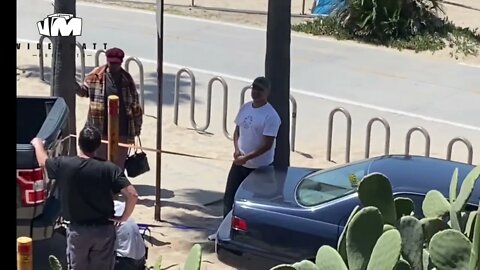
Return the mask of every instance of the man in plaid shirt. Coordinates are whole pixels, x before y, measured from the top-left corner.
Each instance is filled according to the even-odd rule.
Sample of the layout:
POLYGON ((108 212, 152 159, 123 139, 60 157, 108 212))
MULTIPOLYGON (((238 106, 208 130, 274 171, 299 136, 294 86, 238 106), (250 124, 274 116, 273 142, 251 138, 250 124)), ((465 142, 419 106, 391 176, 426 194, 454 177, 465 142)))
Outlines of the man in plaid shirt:
MULTIPOLYGON (((102 66, 97 67, 85 77, 83 84, 78 84, 76 92, 78 96, 89 98, 90 102, 87 121, 86 125, 94 126, 101 132, 103 140, 107 140, 108 128, 108 96, 115 95, 119 97, 119 139, 121 143, 135 144, 135 137, 140 135, 143 119, 143 111, 139 102, 139 96, 133 79, 131 75, 121 67, 125 53, 120 48, 112 48, 106 51, 107 64, 102 66)), ((128 148, 120 147, 119 154, 113 162, 124 169, 124 164, 127 157, 128 148)), ((96 153, 96 157, 107 159, 107 145, 103 143, 96 153)))

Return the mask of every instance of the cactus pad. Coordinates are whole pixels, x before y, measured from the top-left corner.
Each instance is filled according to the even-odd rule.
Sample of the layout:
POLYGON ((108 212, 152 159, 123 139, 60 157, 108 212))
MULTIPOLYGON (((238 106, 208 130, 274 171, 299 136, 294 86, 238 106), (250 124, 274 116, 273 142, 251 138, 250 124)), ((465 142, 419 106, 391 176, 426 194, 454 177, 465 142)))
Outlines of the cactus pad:
MULTIPOLYGON (((476 214, 475 223, 474 225, 472 246, 469 265, 469 270, 476 270, 480 269, 480 216, 480 210, 478 209, 477 209, 476 214)), ((480 206, 480 201, 479 204, 480 206)))
POLYGON ((402 247, 402 241, 401 236, 399 230, 393 229, 382 234, 375 245, 368 264, 367 270, 383 269, 388 270, 393 270, 399 260, 402 247))
POLYGON ((184 268, 184 270, 200 270, 202 258, 202 250, 200 245, 199 244, 195 244, 191 249, 187 258, 184 268))
POLYGON ((317 266, 312 262, 308 260, 303 260, 300 262, 294 263, 292 266, 297 270, 318 270, 317 266))
POLYGON ((390 183, 388 179, 385 175, 378 173, 372 173, 365 176, 359 185, 358 192, 359 198, 363 206, 375 206, 380 212, 382 216, 385 223, 392 225, 396 225, 397 216, 392 192, 392 188, 390 183))
POLYGON ((392 229, 396 229, 397 228, 389 224, 384 224, 383 228, 383 232, 385 232, 392 229))
POLYGON ((407 216, 411 215, 412 212, 414 212, 414 205, 413 201, 409 198, 398 197, 400 198, 395 198, 394 202, 397 216, 397 220, 398 220, 403 216, 407 216))
POLYGON ((365 270, 376 242, 383 232, 383 220, 379 210, 376 207, 368 206, 363 208, 356 213, 349 224, 346 235, 347 241, 346 246, 349 270, 365 270))
POLYGON ((453 229, 449 229, 436 233, 432 238, 429 245, 430 258, 438 270, 464 270, 468 268, 472 243, 460 232, 453 229))
POLYGON ((455 168, 451 179, 449 193, 449 198, 450 204, 453 204, 455 201, 457 197, 458 175, 458 168, 455 168))
POLYGON ((349 224, 354 215, 359 211, 360 207, 361 206, 355 206, 350 215, 342 232, 339 238, 337 249, 345 264, 348 264, 347 254, 346 247, 346 232, 349 224))
POLYGON ((322 246, 318 251, 316 257, 316 265, 319 270, 348 270, 348 269, 345 263, 339 253, 333 248, 329 246, 322 246))
POLYGON ((432 236, 436 234, 438 232, 450 228, 447 223, 438 218, 424 218, 420 220, 421 223, 423 228, 424 238, 425 243, 428 245, 432 236))
POLYGON ((460 191, 456 200, 452 207, 455 212, 458 212, 462 211, 468 201, 469 197, 470 197, 475 185, 475 182, 479 179, 480 175, 480 166, 476 166, 473 170, 468 173, 463 182, 460 191))
POLYGON ((271 270, 296 270, 296 268, 294 266, 285 264, 280 264, 282 265, 278 265, 270 269, 271 270))
POLYGON ((57 257, 53 256, 55 255, 50 255, 48 259, 49 261, 49 265, 52 270, 62 270, 62 266, 60 262, 57 257))
POLYGON ((425 217, 431 218, 435 218, 444 216, 444 215, 449 213, 451 206, 450 204, 440 192, 436 190, 430 190, 426 195, 424 200, 422 204, 422 210, 425 217))
POLYGON ((394 269, 397 270, 411 270, 410 264, 405 260, 401 258, 400 259, 397 263, 394 269))
POLYGON ((402 255, 404 259, 408 261, 412 269, 422 269, 423 259, 423 251, 424 237, 423 233, 422 224, 418 219, 412 216, 405 216, 400 219, 398 227, 400 232, 402 240, 402 255))

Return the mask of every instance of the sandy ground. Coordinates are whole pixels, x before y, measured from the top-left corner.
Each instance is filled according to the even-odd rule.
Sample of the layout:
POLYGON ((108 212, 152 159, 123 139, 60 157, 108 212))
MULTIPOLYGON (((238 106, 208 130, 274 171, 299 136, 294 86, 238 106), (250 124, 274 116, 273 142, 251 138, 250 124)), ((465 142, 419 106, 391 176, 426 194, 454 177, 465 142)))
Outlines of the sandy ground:
MULTIPOLYGON (((225 0, 194 0, 195 7, 191 7, 192 0, 165 0, 165 12, 171 14, 190 16, 247 25, 262 27, 266 27, 267 18, 265 14, 268 9, 268 0, 245 0, 241 1, 225 0), (227 9, 220 12, 219 9, 227 9)), ((474 29, 480 28, 480 1, 474 0, 452 0, 444 2, 443 9, 445 13, 441 15, 447 17, 457 25, 474 29)), ((453 61, 459 61, 473 65, 480 65, 480 55, 466 57, 461 54, 456 54, 454 49, 448 48, 448 46, 444 50, 433 53, 428 51, 418 53, 408 50, 403 50, 402 53, 412 54, 416 54, 421 57, 434 57, 438 59, 453 61), (457 56, 457 60, 449 54, 452 52, 457 56)), ((108 0, 84 0, 84 1, 152 10, 156 9, 155 0, 120 0, 116 1, 108 0)), ((303 1, 299 0, 292 0, 292 24, 296 24, 312 19, 304 16, 299 16, 302 12, 303 1)), ((305 14, 309 16, 313 1, 309 0, 305 0, 305 14)), ((337 41, 340 43, 351 43, 354 41, 337 41)), ((328 37, 316 37, 320 39, 332 39, 328 37)), ((304 35, 302 32, 297 34, 304 35)))

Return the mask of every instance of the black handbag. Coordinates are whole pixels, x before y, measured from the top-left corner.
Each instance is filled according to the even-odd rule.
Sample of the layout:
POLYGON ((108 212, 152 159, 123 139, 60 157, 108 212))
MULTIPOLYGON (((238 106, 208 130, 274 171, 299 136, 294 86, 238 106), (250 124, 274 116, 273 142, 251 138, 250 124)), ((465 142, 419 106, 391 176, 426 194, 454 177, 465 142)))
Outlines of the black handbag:
MULTIPOLYGON (((149 171, 150 171, 150 169, 148 161, 146 154, 143 150, 135 149, 134 154, 130 155, 130 148, 128 152, 128 155, 126 160, 125 161, 125 168, 128 177, 136 177, 149 171)), ((138 144, 141 148, 141 142, 140 137, 137 137, 138 139, 139 144, 138 144)))

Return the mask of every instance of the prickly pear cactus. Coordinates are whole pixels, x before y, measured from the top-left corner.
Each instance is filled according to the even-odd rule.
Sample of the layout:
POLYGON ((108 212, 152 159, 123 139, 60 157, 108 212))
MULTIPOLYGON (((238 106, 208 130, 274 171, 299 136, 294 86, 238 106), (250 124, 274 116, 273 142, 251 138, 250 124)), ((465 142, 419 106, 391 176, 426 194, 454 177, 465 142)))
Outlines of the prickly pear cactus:
POLYGON ((200 245, 199 244, 195 244, 191 249, 187 258, 184 268, 184 270, 200 270, 202 258, 202 250, 200 245))
POLYGON ((463 182, 459 193, 457 198, 452 206, 453 211, 457 212, 457 213, 463 210, 469 199, 474 188, 475 184, 475 182, 479 179, 480 175, 480 166, 476 166, 473 170, 468 173, 463 182))
POLYGON ((154 270, 161 270, 162 257, 160 256, 155 263, 154 268, 154 270))
POLYGON ((383 218, 385 224, 396 225, 397 216, 393 197, 392 188, 390 182, 386 176, 382 174, 378 173, 371 173, 373 174, 366 175, 360 183, 358 190, 358 195, 361 202, 363 206, 375 206, 380 212, 383 218))
POLYGON ((62 270, 62 267, 60 262, 54 255, 50 255, 49 258, 49 265, 52 270, 62 270))
POLYGON ((271 270, 296 270, 296 268, 291 265, 283 264, 279 265, 278 265, 270 269, 271 270))
POLYGON ((398 227, 401 235, 402 245, 402 257, 407 261, 408 261, 412 269, 413 270, 423 270, 423 260, 422 258, 423 254, 424 236, 423 232, 422 223, 416 218, 412 216, 405 216, 400 219, 398 227))
POLYGON ((337 249, 344 262, 348 265, 348 261, 346 247, 346 234, 348 227, 349 224, 354 215, 359 211, 360 207, 359 205, 355 206, 350 215, 342 232, 339 238, 337 249))
MULTIPOLYGON (((474 227, 473 238, 472 247, 470 257, 469 267, 468 270, 476 270, 480 269, 480 217, 480 209, 477 209, 476 214, 476 219, 474 227)), ((479 205, 480 207, 480 203, 479 201, 479 205)))
POLYGON ((397 228, 389 224, 384 224, 383 228, 383 232, 385 232, 392 229, 396 229, 397 228))
POLYGON ((438 270, 463 270, 468 269, 471 254, 472 243, 460 232, 453 229, 448 229, 435 234, 431 239, 429 247, 430 258, 438 270))
POLYGON ((336 250, 329 246, 322 246, 318 251, 316 257, 316 265, 318 269, 319 270, 348 270, 348 269, 345 263, 340 255, 336 250))
POLYGON ((411 268, 409 263, 405 260, 401 258, 400 259, 397 263, 395 267, 395 270, 410 270, 413 268, 411 268))
POLYGON ((478 218, 478 210, 477 212, 473 212, 469 213, 468 219, 467 219, 464 232, 467 237, 472 241, 473 241, 475 226, 476 223, 475 223, 478 218))
POLYGON ((455 168, 454 172, 451 179, 449 191, 449 198, 450 204, 453 204, 455 201, 457 197, 458 175, 458 168, 455 168))
POLYGON ((402 241, 401 236, 399 231, 395 229, 386 231, 382 234, 376 243, 367 266, 367 270, 377 270, 375 269, 393 270, 394 269, 400 257, 402 246, 402 241))
POLYGON ((450 203, 446 200, 442 193, 436 190, 430 190, 426 195, 422 204, 422 209, 424 216, 430 218, 434 218, 441 217, 449 213, 451 207, 450 203))
POLYGON ((356 214, 354 216, 348 226, 346 235, 347 241, 346 246, 348 262, 348 266, 350 270, 365 270, 376 242, 383 232, 383 220, 380 212, 376 207, 368 206, 363 208, 356 214))
POLYGON ((301 261, 296 263, 292 265, 294 269, 299 270, 318 270, 317 266, 312 262, 308 260, 303 260, 301 261))
POLYGON ((407 216, 412 215, 410 214, 414 212, 414 205, 413 201, 409 198, 405 198, 399 197, 400 198, 395 198, 394 202, 397 216, 397 220, 398 220, 403 216, 407 216))
POLYGON ((424 218, 420 220, 420 221, 422 225, 424 238, 424 242, 428 245, 432 236, 436 234, 438 232, 446 229, 450 229, 450 228, 447 223, 442 220, 439 218, 424 218))

